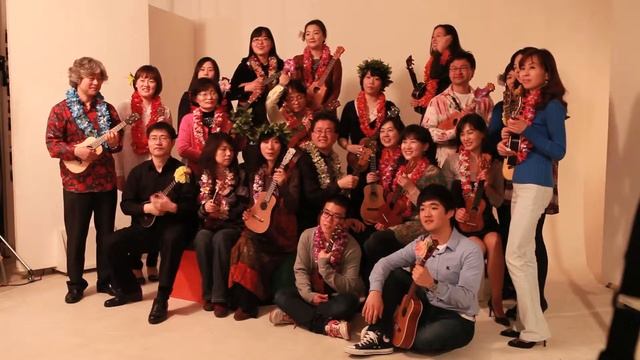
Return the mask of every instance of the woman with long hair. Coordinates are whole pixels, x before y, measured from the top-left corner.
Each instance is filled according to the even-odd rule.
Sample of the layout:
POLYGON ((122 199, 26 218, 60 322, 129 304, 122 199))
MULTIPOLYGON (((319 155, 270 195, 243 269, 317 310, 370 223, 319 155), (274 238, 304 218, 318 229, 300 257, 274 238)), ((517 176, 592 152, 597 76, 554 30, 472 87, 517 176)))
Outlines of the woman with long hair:
POLYGON ((205 311, 213 311, 216 317, 223 317, 228 314, 229 304, 227 293, 227 284, 229 268, 229 256, 233 245, 237 239, 243 226, 241 216, 248 202, 248 193, 244 183, 244 174, 238 166, 237 155, 234 142, 230 135, 223 133, 215 133, 208 138, 200 159, 200 164, 203 170, 200 180, 199 210, 198 214, 202 221, 200 228, 194 239, 194 245, 202 278, 202 286, 205 311))
POLYGON ((457 152, 449 156, 445 162, 442 169, 456 202, 455 220, 457 229, 462 233, 480 246, 487 258, 487 272, 491 288, 491 299, 489 303, 490 315, 494 312, 496 322, 505 326, 511 325, 504 313, 502 303, 502 295, 505 263, 501 239, 498 224, 493 214, 492 207, 499 207, 502 201, 504 192, 504 182, 502 174, 502 163, 492 157, 487 138, 487 127, 483 119, 480 115, 473 113, 461 118, 456 127, 456 137, 459 147, 457 152), (478 218, 467 210, 471 210, 467 205, 472 204, 479 194, 482 194, 480 208, 484 207, 478 218), (483 227, 475 226, 481 221, 483 227))
POLYGON ((233 74, 231 81, 230 99, 234 100, 238 100, 238 107, 242 107, 252 109, 252 117, 253 125, 257 127, 267 122, 267 116, 265 106, 266 97, 270 89, 269 84, 265 84, 265 80, 270 79, 275 83, 277 79, 275 74, 283 69, 284 63, 277 54, 275 41, 270 29, 266 27, 260 26, 253 30, 250 37, 249 51, 247 57, 243 58, 233 74))
MULTIPOLYGON (((287 150, 285 137, 277 125, 264 126, 259 137, 259 154, 254 167, 247 169, 247 187, 254 204, 259 198, 260 193, 267 191, 272 182, 276 183, 274 194, 276 202, 270 216, 269 228, 263 233, 256 233, 245 227, 231 252, 231 265, 229 279, 229 285, 235 308, 234 319, 239 321, 257 317, 259 304, 270 299, 273 295, 270 285, 272 275, 288 256, 296 252, 298 240, 296 214, 299 206, 300 188, 299 174, 294 166, 283 169, 280 165, 287 150)), ((249 213, 245 212, 242 217, 247 222, 250 218, 249 213)))
POLYGON ((553 161, 560 161, 566 153, 566 136, 565 123, 567 111, 567 104, 564 99, 565 89, 559 75, 554 57, 547 49, 533 49, 523 53, 518 65, 519 69, 518 79, 524 89, 522 110, 513 118, 509 118, 505 127, 501 129, 502 140, 496 148, 501 156, 517 156, 517 162, 513 175, 513 189, 509 238, 506 249, 506 263, 513 282, 518 300, 518 317, 522 326, 515 331, 509 330, 503 331, 503 335, 517 337, 509 342, 510 347, 530 348, 539 343, 545 344, 550 335, 549 328, 541 310, 535 250, 535 236, 537 222, 553 196, 553 161), (517 151, 510 150, 507 143, 511 134, 522 135, 517 151))

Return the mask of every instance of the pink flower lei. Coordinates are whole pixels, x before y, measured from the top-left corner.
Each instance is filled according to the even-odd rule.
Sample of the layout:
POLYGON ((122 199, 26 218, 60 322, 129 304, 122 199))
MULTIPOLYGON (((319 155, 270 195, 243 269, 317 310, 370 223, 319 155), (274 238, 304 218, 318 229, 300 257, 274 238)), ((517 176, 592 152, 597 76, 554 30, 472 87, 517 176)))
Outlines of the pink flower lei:
MULTIPOLYGON (((341 264, 347 242, 347 236, 345 231, 340 226, 336 226, 331 235, 330 240, 333 244, 329 259, 331 266, 335 268, 341 264)), ((313 257, 316 264, 318 260, 318 254, 327 247, 328 243, 320 226, 317 226, 314 232, 313 245, 313 257)))
POLYGON ((331 53, 329 48, 327 45, 323 45, 322 52, 320 59, 320 63, 316 71, 315 78, 312 72, 313 62, 313 57, 310 49, 308 46, 304 48, 303 55, 303 73, 305 86, 308 87, 317 79, 319 79, 325 72, 329 62, 331 59, 331 53))
POLYGON ((209 131, 207 131, 202 118, 202 111, 200 108, 196 108, 192 111, 193 117, 193 134, 196 141, 196 146, 200 152, 203 148, 209 133, 223 132, 227 133, 231 130, 232 124, 226 113, 221 107, 217 107, 214 114, 214 118, 209 131))
POLYGON ((470 160, 471 151, 464 148, 462 145, 459 149, 458 171, 461 179, 461 185, 464 197, 474 196, 478 182, 482 180, 487 180, 487 175, 490 164, 490 160, 491 158, 489 154, 481 154, 478 166, 480 172, 477 174, 475 186, 472 183, 470 160))
MULTIPOLYGON (((531 91, 524 97, 521 112, 518 117, 524 120, 527 124, 527 127, 531 125, 535 117, 537 105, 541 102, 541 92, 540 88, 535 90, 531 91)), ((519 148, 517 152, 517 165, 525 161, 530 151, 533 146, 534 145, 521 134, 521 138, 519 148)))
MULTIPOLYGON (((268 57, 268 74, 265 74, 262 68, 262 65, 257 56, 253 55, 249 59, 249 65, 259 79, 263 80, 277 71, 277 58, 273 56, 268 57)), ((253 91, 248 100, 249 105, 254 102, 262 95, 263 91, 253 91)))

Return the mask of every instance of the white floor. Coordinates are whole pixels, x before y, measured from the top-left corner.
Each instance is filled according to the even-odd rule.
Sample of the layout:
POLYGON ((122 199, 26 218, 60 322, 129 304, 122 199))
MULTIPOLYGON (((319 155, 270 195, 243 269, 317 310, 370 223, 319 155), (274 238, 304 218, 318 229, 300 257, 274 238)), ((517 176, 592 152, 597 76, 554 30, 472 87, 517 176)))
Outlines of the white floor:
MULTIPOLYGON (((62 274, 49 274, 39 281, 22 287, 0 287, 0 359, 266 359, 331 359, 348 357, 343 351, 346 341, 313 334, 303 329, 289 326, 275 328, 269 323, 267 313, 270 307, 262 309, 260 318, 237 323, 231 316, 218 320, 210 313, 202 311, 199 304, 174 299, 170 300, 170 318, 165 322, 153 327, 146 321, 156 289, 154 284, 144 285, 144 301, 108 310, 101 305, 108 296, 104 294, 96 294, 94 285, 88 288, 82 301, 73 305, 65 304, 63 300, 66 291, 65 278, 62 274)), ((501 327, 488 318, 487 309, 483 308, 477 322, 475 338, 467 347, 445 354, 430 357, 398 352, 384 358, 395 359, 407 358, 460 359, 595 359, 604 345, 611 314, 611 291, 591 280, 555 279, 552 270, 546 293, 551 307, 546 313, 553 335, 546 348, 538 346, 530 350, 513 349, 505 345, 508 339, 498 335, 501 327)), ((356 340, 363 321, 359 318, 352 327, 352 342, 356 340)), ((95 284, 95 272, 88 272, 86 277, 90 284, 95 284)))

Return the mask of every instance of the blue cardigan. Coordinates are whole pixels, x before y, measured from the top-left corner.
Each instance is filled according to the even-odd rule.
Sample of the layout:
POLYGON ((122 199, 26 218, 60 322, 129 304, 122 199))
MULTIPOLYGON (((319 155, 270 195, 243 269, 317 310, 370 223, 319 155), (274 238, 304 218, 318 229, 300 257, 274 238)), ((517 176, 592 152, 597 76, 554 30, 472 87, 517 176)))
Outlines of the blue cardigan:
MULTIPOLYGON (((534 145, 525 161, 517 165, 514 171, 513 183, 520 184, 534 184, 553 188, 552 161, 560 161, 566 153, 566 132, 565 127, 566 109, 559 100, 552 100, 542 109, 537 109, 533 123, 522 134, 534 145)), ((489 128, 489 138, 495 142, 499 141, 501 131, 504 126, 502 122, 503 103, 499 101, 494 107, 489 128)))

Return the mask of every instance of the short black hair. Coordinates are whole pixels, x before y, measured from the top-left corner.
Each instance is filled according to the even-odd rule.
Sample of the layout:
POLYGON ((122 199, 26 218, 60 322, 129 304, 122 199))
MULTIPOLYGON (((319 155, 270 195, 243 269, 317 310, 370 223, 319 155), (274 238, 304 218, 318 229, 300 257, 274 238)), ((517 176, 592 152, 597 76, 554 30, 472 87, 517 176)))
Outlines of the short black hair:
POLYGON ((325 202, 323 206, 323 209, 328 203, 332 203, 345 209, 345 214, 347 214, 349 210, 350 200, 344 195, 340 194, 336 194, 328 198, 325 202))
POLYGON ((476 67, 476 61, 474 56, 471 52, 465 51, 460 51, 462 52, 453 53, 450 59, 450 63, 456 60, 466 60, 469 64, 471 68, 471 69, 475 71, 476 67))
POLYGON ((333 112, 327 111, 319 111, 313 114, 313 119, 311 125, 311 131, 313 131, 317 122, 322 120, 326 121, 330 121, 334 124, 334 128, 335 132, 338 132, 339 121, 337 117, 333 112))
POLYGON ((161 121, 159 121, 149 126, 146 130, 146 134, 147 138, 149 137, 152 131, 156 130, 163 131, 167 132, 167 133, 172 140, 176 139, 177 138, 177 134, 173 126, 169 123, 161 121))
POLYGON ((421 206, 424 202, 432 200, 440 203, 444 208, 446 212, 450 211, 455 209, 455 205, 452 193, 447 187, 439 184, 430 184, 420 191, 417 202, 418 206, 421 206))

